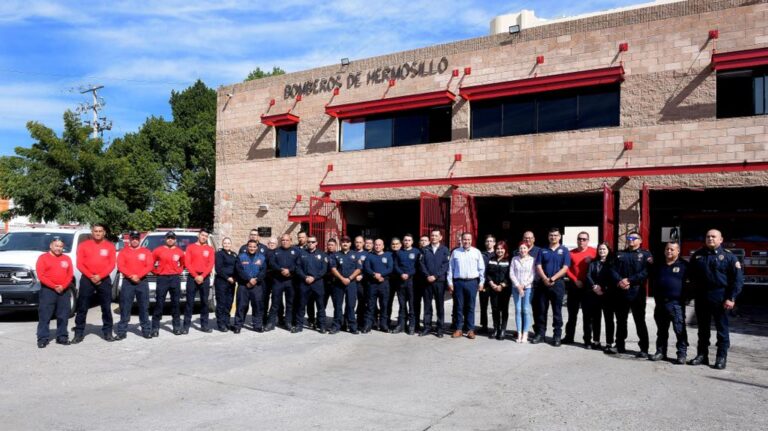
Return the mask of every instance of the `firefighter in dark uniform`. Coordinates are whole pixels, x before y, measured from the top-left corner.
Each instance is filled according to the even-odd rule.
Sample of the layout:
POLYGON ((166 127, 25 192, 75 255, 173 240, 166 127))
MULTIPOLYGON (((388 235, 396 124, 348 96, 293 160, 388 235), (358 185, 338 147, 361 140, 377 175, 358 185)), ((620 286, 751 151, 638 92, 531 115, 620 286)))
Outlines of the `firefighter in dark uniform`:
POLYGON ((218 331, 225 332, 231 328, 230 317, 230 312, 234 298, 234 293, 237 275, 236 272, 237 254, 231 249, 232 243, 231 239, 227 237, 222 240, 222 249, 217 252, 215 258, 215 273, 214 283, 216 303, 216 309, 215 311, 218 331))
POLYGON ((534 310, 538 308, 536 335, 530 342, 536 344, 545 340, 548 309, 551 303, 553 318, 553 346, 558 347, 562 344, 562 328, 563 324, 562 313, 563 300, 565 293, 565 287, 564 278, 570 265, 570 251, 560 243, 561 236, 559 228, 550 228, 548 234, 549 246, 540 250, 535 262, 538 279, 538 283, 534 282, 534 297, 536 301, 533 306, 534 310))
POLYGON ((334 309, 333 323, 330 333, 335 335, 342 327, 342 316, 346 319, 348 331, 353 334, 359 334, 358 325, 355 312, 355 306, 358 295, 358 287, 357 276, 361 274, 362 270, 357 252, 351 250, 351 239, 344 235, 341 239, 341 250, 329 256, 329 271, 333 276, 332 289, 332 298, 334 309))
POLYGON ((432 301, 434 300, 437 318, 436 327, 436 335, 441 339, 444 335, 444 304, 446 285, 446 280, 448 271, 450 256, 450 252, 447 247, 441 244, 442 236, 440 230, 433 230, 430 234, 430 243, 421 250, 422 254, 422 258, 420 262, 420 270, 424 277, 426 282, 424 290, 424 324, 423 329, 418 336, 425 336, 429 334, 431 330, 432 310, 432 301))
POLYGON ((612 297, 614 301, 614 307, 616 318, 616 346, 605 351, 610 354, 626 352, 625 342, 628 334, 627 323, 628 315, 631 309, 639 340, 640 351, 635 356, 639 358, 648 358, 649 337, 645 319, 646 294, 645 285, 653 259, 650 252, 641 248, 642 239, 637 232, 630 232, 627 236, 627 248, 617 253, 614 263, 611 268, 613 277, 616 282, 612 297))
POLYGON ((705 237, 705 246, 695 252, 690 261, 690 277, 694 287, 695 309, 698 326, 698 341, 697 356, 688 363, 692 365, 709 364, 708 360, 710 333, 710 322, 714 320, 717 333, 717 353, 714 369, 726 369, 727 352, 730 345, 728 313, 735 305, 735 300, 743 286, 743 272, 741 264, 735 255, 722 247, 723 238, 721 232, 717 230, 709 230, 705 237))
MULTIPOLYGON (((356 315, 358 326, 364 325, 365 321, 365 316, 367 312, 367 283, 362 272, 357 277, 358 287, 357 291, 358 293, 356 315)), ((368 240, 361 236, 358 236, 354 238, 355 253, 358 258, 361 268, 372 248, 372 240, 371 243, 371 248, 368 248, 368 240)))
POLYGON ((299 281, 298 306, 294 307, 296 323, 291 332, 295 333, 302 332, 305 321, 305 311, 309 300, 316 305, 316 328, 322 334, 327 333, 325 307, 323 307, 324 293, 324 277, 328 269, 328 258, 326 253, 317 248, 318 242, 316 236, 308 236, 307 241, 307 248, 300 255, 296 265, 296 275, 299 281))
POLYGON ((419 238, 419 243, 417 248, 420 254, 416 267, 417 271, 414 277, 414 309, 415 333, 420 333, 422 329, 421 322, 423 299, 424 301, 425 288, 427 284, 426 277, 421 270, 421 259, 423 259, 421 252, 425 247, 429 245, 429 236, 424 235, 419 238))
POLYGON ((680 245, 676 242, 667 242, 664 251, 665 261, 657 263, 652 269, 649 281, 655 300, 654 319, 657 326, 656 351, 649 359, 653 361, 663 360, 667 357, 668 336, 670 323, 676 336, 677 357, 675 363, 680 365, 685 364, 688 345, 685 316, 686 285, 688 280, 688 263, 679 258, 680 252, 680 245))
MULTIPOLYGON (((258 252, 265 256, 268 262, 270 255, 268 247, 261 243, 260 236, 258 228, 252 228, 249 233, 248 241, 240 247, 235 257, 247 252, 248 242, 252 240, 256 241, 258 252)), ((268 316, 270 303, 271 289, 269 273, 262 284, 264 293, 263 303, 264 305, 264 312, 263 321, 268 322, 268 316)), ((282 313, 282 302, 280 302, 281 306, 280 310, 282 313)))
POLYGON ((272 301, 269 314, 269 320, 267 330, 273 330, 277 322, 278 311, 283 302, 283 295, 285 298, 285 320, 284 324, 287 330, 291 330, 293 326, 294 279, 297 261, 301 250, 291 244, 291 237, 287 234, 283 234, 280 240, 280 247, 274 250, 268 263, 268 268, 272 275, 272 301))
MULTIPOLYGON (((492 289, 486 288, 479 292, 478 295, 480 310, 480 319, 481 327, 480 332, 484 334, 490 333, 488 323, 488 308, 492 289)), ((495 252, 496 238, 492 235, 486 235, 484 243, 485 249, 482 253, 486 269, 488 267, 490 259, 495 258, 495 252)), ((495 335, 496 331, 495 331, 490 335, 495 335)), ((495 329, 499 329, 497 325, 495 329)))
POLYGON ((395 279, 398 285, 397 290, 399 309, 397 325, 392 333, 398 333, 405 330, 408 335, 412 335, 415 331, 417 321, 419 316, 414 313, 414 307, 416 300, 414 289, 414 279, 421 256, 419 249, 413 247, 413 237, 410 233, 403 236, 403 247, 393 255, 395 279))
POLYGON ((266 272, 266 257, 259 250, 259 243, 255 240, 249 240, 247 245, 246 252, 239 254, 236 266, 236 270, 239 281, 237 308, 235 319, 233 332, 237 334, 244 325, 249 305, 252 307, 252 327, 255 332, 263 332, 264 283, 264 276, 266 272))
POLYGON ((368 281, 368 309, 366 315, 366 320, 363 333, 369 333, 373 325, 377 300, 380 312, 379 319, 379 331, 388 332, 388 318, 387 305, 389 293, 389 277, 393 271, 394 265, 391 253, 384 251, 384 241, 381 239, 376 239, 374 243, 374 251, 369 253, 363 265, 363 271, 368 281))

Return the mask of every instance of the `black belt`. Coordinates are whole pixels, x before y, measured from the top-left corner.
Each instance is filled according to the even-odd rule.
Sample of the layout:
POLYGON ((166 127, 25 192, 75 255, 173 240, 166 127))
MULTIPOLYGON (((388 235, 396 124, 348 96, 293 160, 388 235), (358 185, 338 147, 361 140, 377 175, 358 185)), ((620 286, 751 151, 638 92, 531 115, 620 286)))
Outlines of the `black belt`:
POLYGON ((479 281, 479 277, 475 277, 477 278, 454 278, 455 281, 479 281))

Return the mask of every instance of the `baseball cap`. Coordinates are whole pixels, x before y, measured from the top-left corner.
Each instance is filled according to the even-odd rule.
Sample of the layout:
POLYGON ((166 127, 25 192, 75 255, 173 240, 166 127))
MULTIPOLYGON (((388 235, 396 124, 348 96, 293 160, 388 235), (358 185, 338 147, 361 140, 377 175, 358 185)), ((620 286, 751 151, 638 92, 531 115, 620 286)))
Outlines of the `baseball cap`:
POLYGON ((134 230, 129 233, 129 238, 134 239, 134 238, 139 239, 141 236, 139 232, 134 230))
POLYGON ((170 231, 165 234, 165 238, 176 238, 176 234, 174 232, 170 231))

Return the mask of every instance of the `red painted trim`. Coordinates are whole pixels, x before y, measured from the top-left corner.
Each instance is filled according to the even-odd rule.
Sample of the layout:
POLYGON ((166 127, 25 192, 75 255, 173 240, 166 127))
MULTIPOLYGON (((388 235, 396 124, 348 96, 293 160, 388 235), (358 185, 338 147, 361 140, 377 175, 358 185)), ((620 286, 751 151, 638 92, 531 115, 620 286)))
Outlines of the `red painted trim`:
POLYGON ((682 174, 699 174, 723 172, 740 172, 768 170, 768 162, 745 162, 743 163, 651 167, 589 170, 537 173, 464 177, 417 179, 411 180, 398 180, 374 182, 365 182, 341 184, 320 184, 320 191, 327 192, 342 190, 375 189, 401 187, 417 187, 450 185, 500 183, 561 180, 610 177, 634 177, 682 174))
POLYGON ((261 123, 272 127, 276 127, 296 124, 300 122, 300 117, 289 113, 284 113, 267 116, 261 116, 261 123))
POLYGON ((712 55, 712 69, 718 71, 730 70, 768 65, 768 48, 755 49, 723 53, 716 53, 712 55))
POLYGON ((326 113, 331 116, 342 119, 357 117, 362 117, 375 114, 438 106, 451 104, 457 98, 452 92, 445 90, 440 91, 396 97, 392 98, 360 102, 331 106, 326 106, 326 113))
POLYGON ((623 66, 616 66, 607 68, 538 77, 505 82, 480 85, 461 88, 460 95, 463 99, 472 101, 526 94, 539 93, 558 90, 618 83, 624 81, 624 71, 623 66))

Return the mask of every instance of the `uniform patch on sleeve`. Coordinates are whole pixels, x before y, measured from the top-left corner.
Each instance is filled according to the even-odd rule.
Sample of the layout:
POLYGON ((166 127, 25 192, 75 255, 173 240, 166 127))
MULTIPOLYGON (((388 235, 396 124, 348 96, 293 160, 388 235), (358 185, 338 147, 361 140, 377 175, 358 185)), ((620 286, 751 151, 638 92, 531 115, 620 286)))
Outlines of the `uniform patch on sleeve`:
POLYGON ((737 260, 735 263, 735 268, 738 269, 742 269, 741 263, 737 260))
POLYGON ((261 265, 262 263, 261 259, 257 259, 255 263, 257 265, 261 265))

